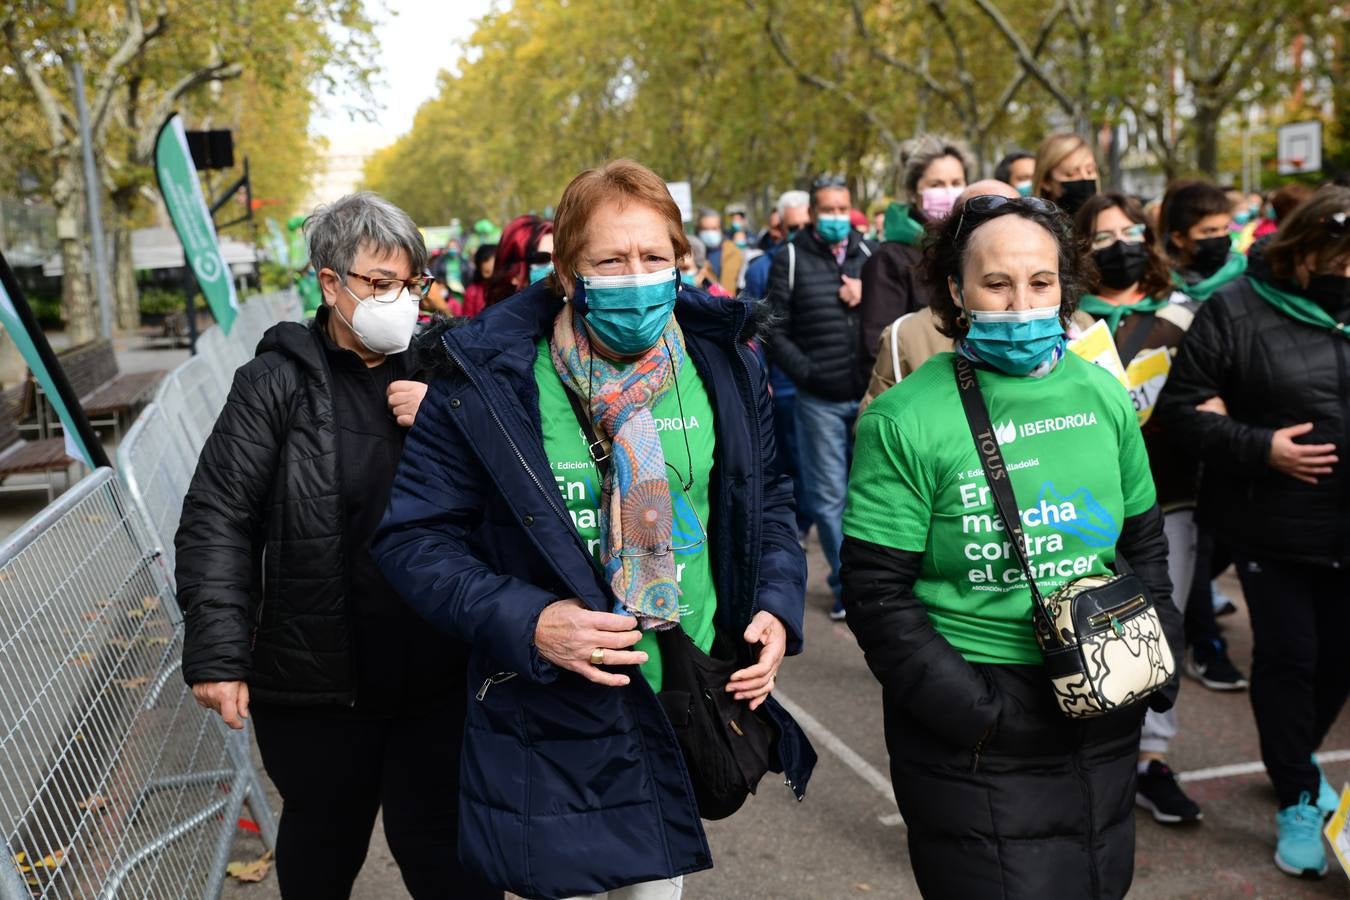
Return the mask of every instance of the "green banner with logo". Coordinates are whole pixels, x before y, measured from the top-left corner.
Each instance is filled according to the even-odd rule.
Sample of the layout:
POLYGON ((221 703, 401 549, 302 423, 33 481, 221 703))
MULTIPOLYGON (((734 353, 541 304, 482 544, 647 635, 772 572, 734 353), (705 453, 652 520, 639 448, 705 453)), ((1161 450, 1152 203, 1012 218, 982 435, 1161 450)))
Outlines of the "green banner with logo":
POLYGON ((109 464, 103 449, 72 393, 46 340, 18 288, 4 257, 0 253, 0 327, 14 342, 62 424, 67 455, 82 462, 91 469, 109 464))
POLYGON ((238 310, 238 302, 231 273, 223 258, 214 224, 200 186, 198 175, 188 145, 181 117, 173 113, 160 129, 155 146, 155 168, 160 190, 184 250, 185 257, 217 321, 225 333, 229 333, 238 310))

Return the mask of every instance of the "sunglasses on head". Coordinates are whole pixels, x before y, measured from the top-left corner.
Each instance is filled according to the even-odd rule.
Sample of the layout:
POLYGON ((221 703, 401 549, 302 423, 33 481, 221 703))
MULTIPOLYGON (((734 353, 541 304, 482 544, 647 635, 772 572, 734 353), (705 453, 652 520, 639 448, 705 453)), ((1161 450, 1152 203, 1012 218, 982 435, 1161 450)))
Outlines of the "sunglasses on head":
POLYGON ((965 200, 960 206, 960 216, 953 240, 959 238, 964 226, 964 220, 969 212, 973 219, 985 217, 1007 207, 1030 210, 1046 214, 1054 214, 1060 210, 1052 201, 1037 197, 1026 197, 1010 198, 999 195, 978 195, 965 200))
POLYGON ((1339 212, 1323 218, 1322 223, 1332 234, 1339 236, 1343 235, 1350 231, 1350 213, 1346 212, 1339 212))
POLYGON ((846 187, 847 183, 846 179, 842 176, 834 175, 822 175, 815 179, 811 186, 813 191, 829 188, 846 187))
POLYGON ((537 251, 528 255, 526 259, 527 264, 532 265, 540 265, 552 263, 552 255, 547 252, 537 251))

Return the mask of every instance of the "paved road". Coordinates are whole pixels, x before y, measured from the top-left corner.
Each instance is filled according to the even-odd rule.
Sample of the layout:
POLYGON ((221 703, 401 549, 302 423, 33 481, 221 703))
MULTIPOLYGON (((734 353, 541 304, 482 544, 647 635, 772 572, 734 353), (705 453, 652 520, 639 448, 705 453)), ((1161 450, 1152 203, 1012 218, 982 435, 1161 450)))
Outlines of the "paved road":
MULTIPOLYGON (((686 897, 791 900, 795 898, 918 898, 910 872, 903 825, 894 822, 895 805, 887 786, 887 757, 881 729, 880 692, 846 627, 828 621, 822 556, 811 548, 812 579, 808 598, 807 653, 784 666, 779 690, 823 731, 813 735, 821 760, 804 803, 795 803, 786 787, 766 779, 758 795, 733 819, 707 825, 717 868, 687 879, 686 897)), ((1217 695, 1188 680, 1183 686, 1179 709, 1182 731, 1175 744, 1172 761, 1177 770, 1201 775, 1187 787, 1206 812, 1203 824, 1181 830, 1161 827, 1143 812, 1138 815, 1137 864, 1132 898, 1345 898, 1350 891, 1345 876, 1335 869, 1323 882, 1298 882, 1273 867, 1273 793, 1261 771, 1215 778, 1214 767, 1254 762, 1260 758, 1246 693, 1217 695)), ((357 900, 388 900, 407 896, 379 830, 353 897, 357 900)), ((1243 613, 1224 619, 1234 657, 1244 671, 1249 668, 1250 638, 1243 613)), ((273 878, 258 885, 228 885, 226 900, 269 900, 278 896, 273 878)), ((1350 750, 1350 717, 1343 716, 1323 750, 1350 750)), ((255 837, 237 840, 234 859, 250 859, 262 851, 255 837)), ((1350 759, 1324 766, 1334 784, 1350 781, 1350 759)), ((1222 580, 1227 592, 1238 598, 1241 590, 1231 574, 1222 580)))

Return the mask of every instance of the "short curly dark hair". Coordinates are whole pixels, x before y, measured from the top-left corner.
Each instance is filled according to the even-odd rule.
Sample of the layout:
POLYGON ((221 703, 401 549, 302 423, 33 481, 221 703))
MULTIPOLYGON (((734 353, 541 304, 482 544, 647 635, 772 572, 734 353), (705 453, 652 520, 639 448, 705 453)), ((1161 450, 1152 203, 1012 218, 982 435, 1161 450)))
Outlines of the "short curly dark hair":
POLYGON ((962 311, 951 298, 947 279, 960 280, 970 240, 978 229, 989 222, 1006 215, 1017 215, 1045 228, 1055 240, 1058 249, 1061 298, 1061 319, 1066 325, 1078 305, 1082 275, 1086 269, 1086 262, 1075 239, 1070 218, 1051 203, 1037 198, 1008 199, 989 211, 966 211, 965 201, 944 219, 929 225, 924 245, 923 278, 930 292, 930 305, 937 320, 938 330, 946 336, 956 339, 964 338, 970 325, 958 321, 962 311))

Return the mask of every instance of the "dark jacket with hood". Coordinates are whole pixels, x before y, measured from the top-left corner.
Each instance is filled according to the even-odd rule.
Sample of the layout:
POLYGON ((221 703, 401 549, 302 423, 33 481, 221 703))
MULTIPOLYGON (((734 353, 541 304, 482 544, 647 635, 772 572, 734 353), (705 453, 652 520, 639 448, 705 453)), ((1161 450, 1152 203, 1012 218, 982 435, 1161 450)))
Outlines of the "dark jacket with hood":
MULTIPOLYGON (((1177 451, 1198 456, 1204 468, 1200 497, 1200 519, 1236 550, 1256 556, 1337 568, 1350 566, 1350 472, 1344 459, 1313 486, 1271 468, 1269 457, 1274 430, 1311 421, 1314 430, 1296 440, 1303 444, 1334 443, 1343 452, 1350 444, 1350 342, 1345 335, 1299 322, 1264 301, 1251 286, 1252 277, 1297 294, 1297 286, 1279 281, 1266 263, 1260 241, 1250 251, 1247 275, 1223 286, 1201 307, 1180 349, 1154 415, 1175 440, 1177 451), (1196 406, 1217 395, 1224 399, 1228 416, 1198 411, 1196 406)), ((1350 323, 1350 302, 1327 310, 1338 322, 1350 323)))
POLYGON ((862 268, 862 354, 859 361, 865 370, 865 377, 869 378, 875 361, 881 335, 896 319, 929 305, 930 293, 921 276, 922 244, 925 225, 922 212, 916 207, 892 202, 885 211, 884 240, 862 268))
MULTIPOLYGON (((392 484, 394 452, 377 460, 342 458, 344 427, 372 431, 358 422, 338 422, 333 383, 335 367, 322 330, 328 316, 324 308, 310 324, 283 322, 267 330, 253 359, 237 370, 226 402, 203 448, 183 508, 175 540, 178 598, 186 617, 182 672, 187 683, 246 680, 254 703, 351 708, 372 686, 378 695, 361 698, 361 709, 390 711, 424 697, 443 696, 463 681, 465 648, 420 626, 369 564, 359 564, 370 534, 349 534, 341 474, 359 471, 373 494, 384 495, 392 484)), ((403 373, 417 368, 410 350, 385 360, 403 373)), ((337 377, 360 377, 360 371, 342 371, 337 377)), ((389 416, 382 407, 370 415, 389 416)))
MULTIPOLYGON (((408 440, 374 552, 389 582, 432 624, 471 643, 470 686, 480 686, 469 704, 461 771, 460 852, 462 861, 493 884, 532 898, 588 894, 708 868, 713 864, 682 755, 658 698, 634 667, 627 687, 603 687, 547 662, 533 644, 542 609, 560 598, 578 598, 593 611, 612 611, 616 598, 564 509, 545 454, 534 370, 537 341, 549 335, 563 304, 549 278, 444 334, 445 370, 431 385, 408 440)), ((722 634, 739 635, 759 609, 771 611, 788 629, 788 654, 800 652, 806 564, 796 537, 791 482, 778 465, 766 379, 745 341, 752 305, 680 287, 675 314, 714 411, 716 443, 708 534, 718 601, 716 620, 722 634)), ((772 697, 764 706, 783 732, 775 752, 793 790, 802 797, 815 758, 808 741, 772 697)))
POLYGON ((849 232, 843 264, 836 261, 832 248, 821 239, 813 227, 799 231, 775 257, 770 269, 767 300, 779 323, 770 342, 770 356, 800 390, 829 401, 859 400, 865 392, 870 366, 862 367, 862 306, 849 307, 840 300, 841 276, 861 278, 864 264, 876 251, 855 229, 849 232))

